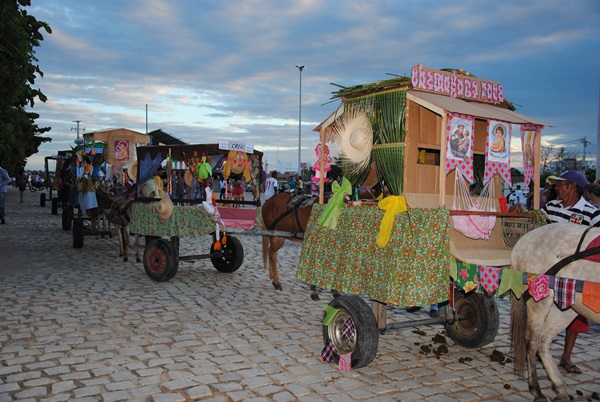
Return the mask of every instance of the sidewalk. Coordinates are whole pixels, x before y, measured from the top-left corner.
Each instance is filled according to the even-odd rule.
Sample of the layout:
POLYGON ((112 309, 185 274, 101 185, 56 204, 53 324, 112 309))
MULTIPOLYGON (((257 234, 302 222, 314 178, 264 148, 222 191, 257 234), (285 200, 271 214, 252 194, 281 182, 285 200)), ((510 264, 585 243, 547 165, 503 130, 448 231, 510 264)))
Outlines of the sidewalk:
MULTIPOLYGON (((511 365, 490 360, 493 350, 508 354, 509 302, 498 299, 501 321, 498 337, 484 348, 471 350, 448 343, 449 353, 438 356, 421 350, 437 347, 432 338, 446 333, 441 325, 413 328, 380 336, 377 358, 368 367, 342 373, 335 365, 322 363, 320 353, 323 346, 321 322, 323 309, 332 296, 322 290, 320 303, 309 300, 309 287, 294 277, 302 244, 286 242, 279 254, 282 291, 274 291, 267 272, 262 268, 261 238, 241 236, 245 257, 243 266, 232 274, 219 273, 208 260, 180 262, 178 274, 168 282, 153 283, 132 256, 126 263, 118 255, 118 239, 86 236, 83 248, 73 249, 71 232, 62 231, 61 215, 51 215, 51 202, 40 208, 38 192, 25 194, 26 202, 18 204, 18 191, 10 187, 7 197, 6 225, 0 225, 0 401, 187 401, 191 400, 228 401, 531 401, 526 382, 513 376, 511 365)), ((572 358, 584 373, 563 375, 575 401, 591 401, 593 392, 600 393, 600 327, 594 324, 590 333, 580 335, 572 358)), ((182 255, 209 252, 210 238, 181 240, 182 255)), ((426 308, 416 314, 406 313, 403 307, 389 307, 389 321, 402 321, 428 317, 426 308)), ((555 395, 544 371, 539 371, 543 392, 552 399, 555 395)), ((562 351, 563 338, 560 334, 551 346, 556 359, 562 351)))

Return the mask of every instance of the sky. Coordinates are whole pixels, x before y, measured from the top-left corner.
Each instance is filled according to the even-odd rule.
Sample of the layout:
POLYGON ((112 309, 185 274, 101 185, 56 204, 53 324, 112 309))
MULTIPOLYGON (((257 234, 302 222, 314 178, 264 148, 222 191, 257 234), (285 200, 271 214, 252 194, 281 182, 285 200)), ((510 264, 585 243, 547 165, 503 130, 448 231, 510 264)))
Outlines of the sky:
MULTIPOLYGON (((127 0, 33 0, 27 12, 50 25, 53 31, 35 52, 44 75, 34 83, 49 98, 46 103, 37 102, 32 110, 40 115, 37 125, 52 128, 47 135, 53 139, 28 160, 27 169, 43 169, 45 157, 75 145, 78 119, 81 133, 122 127, 144 133, 160 129, 191 144, 215 143, 222 139, 248 143, 265 153, 266 170, 297 171, 299 141, 302 161, 312 166, 319 135, 312 130, 341 105, 331 99, 338 85, 349 86, 390 78, 390 74, 410 76, 410 69, 418 63, 431 68, 461 68, 481 78, 503 84, 505 98, 517 105, 517 112, 554 125, 544 129, 542 143, 582 155, 585 147, 586 160, 595 159, 599 135, 600 63, 600 1, 516 0, 493 1, 459 0, 452 2, 413 0, 127 0), (301 74, 296 65, 306 65, 301 74)), ((520 165, 520 141, 512 140, 512 165, 520 165)))

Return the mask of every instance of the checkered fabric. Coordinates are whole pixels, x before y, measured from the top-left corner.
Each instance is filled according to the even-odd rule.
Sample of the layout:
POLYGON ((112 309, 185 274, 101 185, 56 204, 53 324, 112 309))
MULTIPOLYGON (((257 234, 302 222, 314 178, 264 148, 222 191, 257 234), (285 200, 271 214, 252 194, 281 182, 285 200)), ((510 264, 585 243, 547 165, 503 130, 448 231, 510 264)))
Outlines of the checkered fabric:
POLYGON ((334 357, 338 355, 338 353, 332 341, 330 339, 328 343, 321 352, 322 360, 327 363, 331 361, 334 357))
POLYGON ((352 342, 355 338, 356 334, 356 328, 352 318, 350 316, 346 319, 342 332, 342 337, 348 339, 352 342))
POLYGON ((554 288, 555 293, 554 300, 558 307, 562 310, 568 309, 570 307, 574 304, 576 291, 575 292, 576 280, 567 278, 555 277, 554 288))

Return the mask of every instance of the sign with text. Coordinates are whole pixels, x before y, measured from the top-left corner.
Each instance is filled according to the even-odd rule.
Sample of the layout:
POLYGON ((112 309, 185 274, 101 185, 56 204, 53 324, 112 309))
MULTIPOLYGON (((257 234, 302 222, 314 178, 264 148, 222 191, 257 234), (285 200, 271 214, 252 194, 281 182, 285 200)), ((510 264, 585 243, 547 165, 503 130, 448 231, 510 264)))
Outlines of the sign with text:
POLYGON ((456 71, 452 72, 428 68, 418 64, 413 67, 411 74, 411 81, 414 89, 432 92, 447 95, 453 98, 460 98, 495 103, 500 103, 504 102, 503 87, 500 83, 483 80, 475 77, 463 75, 456 71))
POLYGON ((225 140, 219 140, 219 149, 226 150, 232 150, 245 152, 250 154, 254 152, 254 147, 252 144, 248 144, 237 142, 225 140))

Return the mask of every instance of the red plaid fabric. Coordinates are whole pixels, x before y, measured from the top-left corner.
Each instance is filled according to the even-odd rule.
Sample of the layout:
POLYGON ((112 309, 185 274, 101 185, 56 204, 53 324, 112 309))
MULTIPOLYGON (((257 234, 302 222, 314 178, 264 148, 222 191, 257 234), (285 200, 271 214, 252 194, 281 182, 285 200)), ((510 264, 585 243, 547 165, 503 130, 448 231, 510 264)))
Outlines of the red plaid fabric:
POLYGON ((342 338, 344 338, 348 339, 352 342, 355 338, 356 334, 356 328, 354 323, 351 317, 350 316, 346 319, 342 332, 342 338))
POLYGON ((574 304, 575 300, 576 291, 575 290, 576 280, 567 278, 555 277, 554 288, 555 293, 554 300, 558 307, 562 310, 568 309, 574 304))
POLYGON ((321 353, 322 358, 323 362, 329 363, 338 353, 332 341, 330 339, 328 343, 325 347, 324 347, 321 353))

